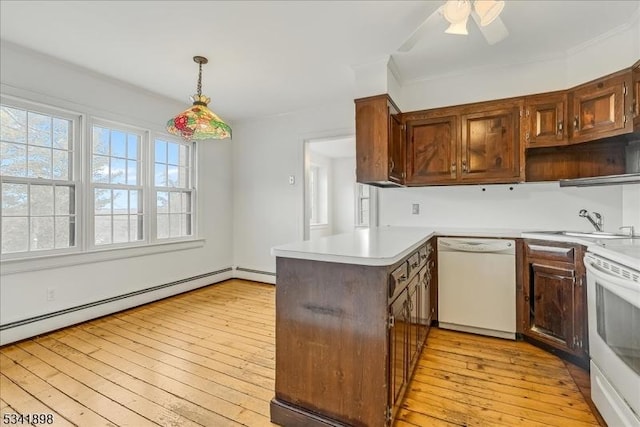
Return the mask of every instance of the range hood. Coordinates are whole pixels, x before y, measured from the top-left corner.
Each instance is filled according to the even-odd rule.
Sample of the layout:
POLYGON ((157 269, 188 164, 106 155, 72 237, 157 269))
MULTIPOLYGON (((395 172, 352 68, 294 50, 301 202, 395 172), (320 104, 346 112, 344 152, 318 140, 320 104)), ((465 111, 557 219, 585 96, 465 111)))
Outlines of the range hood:
POLYGON ((559 183, 560 187, 569 187, 573 186, 577 187, 596 186, 624 184, 635 184, 640 183, 640 173, 626 173, 626 174, 602 176, 560 180, 559 183))

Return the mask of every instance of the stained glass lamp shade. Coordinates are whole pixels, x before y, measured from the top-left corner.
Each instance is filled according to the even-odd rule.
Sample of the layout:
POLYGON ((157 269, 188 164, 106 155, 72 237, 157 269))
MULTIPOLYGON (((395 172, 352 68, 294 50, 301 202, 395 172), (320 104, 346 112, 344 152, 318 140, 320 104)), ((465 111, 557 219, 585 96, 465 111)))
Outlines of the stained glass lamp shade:
POLYGON ((209 98, 201 94, 201 87, 202 65, 208 62, 206 58, 199 56, 193 58, 195 62, 199 64, 199 73, 197 89, 197 93, 191 97, 193 104, 192 106, 167 122, 167 131, 172 134, 180 136, 188 141, 211 139, 225 139, 231 137, 231 128, 212 111, 208 108, 209 98))

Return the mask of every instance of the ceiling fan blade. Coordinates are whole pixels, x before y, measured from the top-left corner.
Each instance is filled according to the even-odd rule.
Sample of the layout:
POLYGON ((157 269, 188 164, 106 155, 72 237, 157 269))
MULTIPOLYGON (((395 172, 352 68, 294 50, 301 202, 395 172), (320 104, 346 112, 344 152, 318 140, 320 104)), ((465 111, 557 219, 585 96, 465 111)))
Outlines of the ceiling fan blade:
POLYGON ((433 25, 442 15, 442 11, 443 7, 441 6, 425 19, 416 29, 409 37, 397 50, 401 52, 406 52, 412 49, 429 31, 433 25))
POLYGON ((483 35, 489 45, 493 45, 501 41, 506 38, 509 34, 509 32, 501 18, 497 17, 492 23, 486 26, 480 25, 480 18, 477 13, 473 12, 471 14, 478 27, 480 31, 483 35))

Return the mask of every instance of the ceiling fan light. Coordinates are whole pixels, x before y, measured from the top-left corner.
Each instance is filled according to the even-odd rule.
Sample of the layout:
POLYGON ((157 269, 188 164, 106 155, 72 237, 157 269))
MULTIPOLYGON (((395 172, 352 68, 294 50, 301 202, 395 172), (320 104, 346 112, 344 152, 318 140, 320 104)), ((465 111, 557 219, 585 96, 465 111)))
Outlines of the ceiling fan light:
POLYGON ((470 14, 471 10, 471 3, 467 0, 448 0, 443 6, 442 13, 445 19, 452 25, 462 23, 466 28, 466 22, 470 14))
POLYGON ((445 33, 449 34, 462 35, 468 35, 468 32, 466 27, 467 23, 467 18, 462 21, 450 24, 450 25, 445 31, 445 33))
POLYGON ((474 5, 475 12, 477 13, 480 18, 480 26, 486 26, 493 22, 500 14, 503 9, 505 4, 504 0, 475 0, 474 5))

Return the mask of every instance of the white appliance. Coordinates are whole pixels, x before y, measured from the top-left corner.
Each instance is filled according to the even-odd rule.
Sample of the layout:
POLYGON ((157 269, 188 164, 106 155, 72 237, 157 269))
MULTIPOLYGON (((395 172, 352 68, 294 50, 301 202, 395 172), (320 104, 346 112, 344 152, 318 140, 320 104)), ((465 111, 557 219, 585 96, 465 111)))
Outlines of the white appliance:
POLYGON ((583 260, 587 271, 587 291, 591 380, 591 397, 602 416, 610 427, 640 427, 640 271, 607 259, 599 255, 588 252, 583 260))
POLYGON ((495 239, 460 238, 438 238, 438 327, 510 339, 515 339, 516 323, 516 295, 515 242, 511 240, 495 239))

